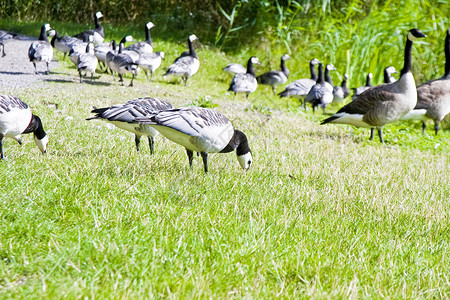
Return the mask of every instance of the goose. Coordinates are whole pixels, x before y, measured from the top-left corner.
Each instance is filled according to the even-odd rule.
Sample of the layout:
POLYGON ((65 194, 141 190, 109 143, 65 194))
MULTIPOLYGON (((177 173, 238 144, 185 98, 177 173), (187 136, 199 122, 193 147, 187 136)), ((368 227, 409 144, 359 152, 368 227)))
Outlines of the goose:
POLYGON ((45 132, 40 118, 32 113, 28 105, 17 97, 10 95, 0 95, 0 158, 4 160, 3 140, 5 137, 9 137, 15 140, 22 145, 21 134, 34 132, 34 139, 36 144, 42 153, 46 153, 46 150, 48 142, 48 137, 45 132))
POLYGON ((278 94, 281 97, 290 97, 299 98, 303 105, 305 109, 307 104, 303 101, 306 96, 310 90, 312 86, 316 84, 317 79, 317 75, 315 72, 315 65, 320 64, 319 59, 315 58, 311 60, 309 64, 311 77, 309 78, 299 79, 289 84, 285 88, 285 90, 278 94))
POLYGON ((109 51, 112 51, 114 54, 117 53, 117 46, 115 40, 111 40, 111 42, 109 43, 103 43, 94 47, 94 53, 98 60, 99 64, 103 65, 104 66, 103 71, 107 71, 107 67, 106 56, 109 51))
POLYGON ((45 74, 49 75, 49 63, 53 57, 53 51, 52 47, 49 42, 47 36, 47 31, 51 29, 50 24, 44 24, 41 28, 40 36, 38 41, 33 42, 30 46, 28 52, 28 56, 30 60, 33 64, 35 69, 35 73, 37 74, 36 62, 45 62, 47 66, 47 70, 45 74))
MULTIPOLYGON (((324 79, 323 65, 320 62, 318 67, 319 73, 318 78, 315 85, 309 91, 305 98, 305 102, 311 103, 314 112, 317 106, 321 106, 325 113, 325 108, 327 104, 331 103, 333 99, 333 86, 328 82, 324 79)), ((335 67, 331 65, 326 65, 326 74, 335 67)))
POLYGON ((179 76, 182 77, 185 87, 187 84, 187 79, 198 71, 199 67, 199 60, 194 48, 192 44, 193 41, 199 39, 193 34, 188 37, 189 54, 187 55, 178 57, 168 69, 165 74, 162 75, 163 77, 169 75, 179 76))
POLYGON ((152 22, 148 22, 145 26, 145 32, 146 40, 144 41, 135 43, 125 48, 125 50, 134 51, 140 55, 144 54, 145 53, 152 53, 153 51, 153 45, 150 33, 150 29, 154 27, 155 26, 152 22))
POLYGON ((148 80, 151 81, 154 73, 159 67, 161 64, 162 59, 164 59, 165 55, 163 51, 157 51, 159 52, 151 53, 145 53, 141 55, 140 56, 137 62, 137 65, 144 70, 144 71, 148 80), (149 80, 148 76, 148 72, 146 71, 150 71, 151 75, 149 80))
POLYGON ((17 34, 12 32, 1 30, 0 31, 0 47, 2 50, 2 57, 6 56, 6 54, 4 48, 6 43, 11 40, 16 38, 17 36, 17 34))
POLYGON ((133 41, 133 37, 130 35, 126 35, 128 36, 123 37, 119 43, 119 49, 116 49, 116 42, 112 43, 112 50, 108 51, 105 58, 107 67, 111 70, 111 72, 113 75, 114 77, 114 72, 111 67, 110 65, 115 55, 117 55, 120 49, 120 44, 123 44, 122 48, 122 50, 126 42, 130 42, 133 41))
POLYGON ((356 96, 358 96, 365 91, 373 87, 373 84, 371 83, 372 77, 373 79, 373 75, 372 73, 368 73, 366 77, 366 82, 365 86, 361 86, 357 88, 354 89, 354 93, 352 97, 352 101, 358 97, 356 96))
POLYGON ((149 141, 151 155, 154 153, 154 139, 159 133, 157 130, 150 126, 145 124, 133 123, 135 117, 146 117, 154 115, 161 111, 173 109, 173 106, 169 103, 163 100, 155 98, 146 97, 130 100, 125 103, 103 108, 94 108, 91 112, 96 114, 95 116, 85 120, 101 119, 105 120, 113 124, 117 127, 135 134, 135 142, 137 151, 140 152, 140 141, 142 136, 147 136, 149 141))
POLYGON ((349 74, 344 74, 344 76, 342 82, 340 86, 333 86, 333 99, 332 103, 338 103, 336 104, 342 103, 345 98, 349 95, 350 91, 348 87, 347 86, 347 82, 349 78, 349 74))
POLYGON ((88 36, 86 41, 79 43, 74 44, 72 48, 69 52, 69 58, 75 65, 76 66, 78 64, 80 55, 86 53, 86 49, 89 43, 93 43, 93 36, 91 35, 92 36, 88 36))
POLYGON ((434 120, 434 125, 435 135, 437 135, 439 130, 439 125, 446 115, 450 113, 450 28, 448 28, 445 40, 444 50, 446 59, 444 75, 440 78, 429 81, 417 87, 418 99, 417 104, 413 110, 402 118, 406 120, 422 120, 422 131, 425 135, 426 124, 425 122, 429 119, 434 120))
POLYGON ((234 92, 234 97, 238 93, 245 93, 248 100, 249 94, 255 91, 257 87, 257 82, 253 66, 255 64, 261 64, 256 56, 251 56, 247 63, 247 69, 245 74, 237 74, 233 77, 232 81, 228 90, 234 92))
POLYGON ((82 81, 82 71, 89 72, 91 73, 91 82, 93 81, 93 77, 98 64, 98 60, 94 53, 93 45, 90 42, 86 47, 86 53, 80 54, 79 57, 77 67, 77 71, 78 69, 80 80, 80 84, 82 81))
POLYGON ((347 124, 359 127, 373 128, 377 127, 380 142, 384 143, 382 130, 385 125, 396 121, 400 119, 415 107, 417 102, 417 96, 416 87, 413 75, 411 72, 411 56, 413 41, 417 39, 427 37, 419 30, 414 28, 408 32, 407 37, 404 55, 404 66, 400 73, 400 77, 395 83, 384 84, 373 87, 360 94, 356 99, 343 107, 334 115, 324 120, 321 124, 333 123, 340 124, 347 124))
MULTIPOLYGON (((118 54, 115 54, 111 51, 107 53, 107 59, 108 65, 112 71, 117 73, 120 79, 119 81, 124 85, 123 74, 128 73, 132 73, 132 78, 129 86, 133 86, 133 81, 137 73, 137 65, 129 55, 122 53, 124 45, 125 44, 121 41, 119 45, 119 50, 118 54)), ((128 37, 123 38, 126 40, 128 37)))
POLYGON ((69 36, 63 36, 61 37, 58 32, 55 29, 55 33, 51 41, 51 46, 59 51, 64 53, 64 59, 66 56, 75 45, 83 43, 83 41, 77 38, 69 36))
POLYGON ((101 44, 104 40, 104 29, 100 23, 99 24, 99 19, 103 17, 103 15, 99 10, 95 15, 94 19, 95 25, 95 29, 87 30, 77 34, 74 37, 84 41, 88 39, 90 37, 88 36, 93 36, 93 42, 97 45, 101 44))
POLYGON ((272 87, 273 94, 276 95, 276 86, 281 84, 285 84, 287 81, 289 75, 289 71, 285 64, 285 61, 291 59, 290 55, 285 54, 281 57, 280 70, 276 70, 270 71, 256 77, 258 84, 269 85, 272 87))
POLYGON ((246 136, 243 132, 234 129, 230 121, 222 114, 212 109, 196 107, 184 107, 184 108, 162 111, 155 115, 136 118, 134 122, 151 125, 156 129, 164 136, 170 140, 185 147, 186 149, 190 167, 192 168, 193 156, 193 152, 199 152, 202 156, 204 168, 204 172, 208 173, 208 153, 227 153, 236 150, 239 163, 244 170, 248 170, 252 162, 252 154, 248 144, 248 140, 246 136))
POLYGON ((245 67, 238 63, 231 63, 222 69, 222 70, 234 76, 237 74, 245 74, 247 71, 245 67))
POLYGON ((389 66, 385 68, 384 71, 383 76, 384 74, 384 83, 392 83, 396 81, 396 79, 391 75, 399 72, 393 66, 389 66))

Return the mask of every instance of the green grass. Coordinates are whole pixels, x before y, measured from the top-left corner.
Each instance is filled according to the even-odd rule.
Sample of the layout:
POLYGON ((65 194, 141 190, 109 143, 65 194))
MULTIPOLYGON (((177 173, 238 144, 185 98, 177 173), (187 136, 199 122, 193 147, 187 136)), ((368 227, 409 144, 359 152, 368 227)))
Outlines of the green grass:
POLYGON ((302 111, 297 101, 273 98, 269 87, 262 87, 246 101, 241 95, 235 98, 226 91, 231 78, 219 70, 228 62, 238 59, 206 46, 197 50, 202 63, 199 73, 190 78, 186 87, 161 80, 162 71, 186 45, 156 39, 155 44, 168 52, 162 69, 158 70, 153 83, 147 83, 141 73, 133 88, 121 86, 105 73, 94 81, 102 84, 79 84, 77 73, 68 60, 52 71, 63 74, 66 81, 25 88, 1 88, 1 92, 14 94, 24 100, 43 121, 50 138, 48 153, 41 156, 30 135, 24 137, 22 147, 10 139, 5 140, 5 153, 8 159, 0 163, 0 294, 2 298, 272 298, 446 298, 450 296, 448 277, 450 271, 449 250, 450 174, 449 170, 450 132, 443 129, 436 138, 430 126, 424 137, 418 123, 398 123, 385 126, 386 145, 368 139, 369 131, 348 126, 318 125, 325 116, 302 111), (155 154, 150 156, 147 142, 142 144, 140 153, 136 153, 133 135, 115 128, 110 130, 102 121, 85 121, 93 105, 101 107, 143 96, 160 97, 178 107, 195 104, 215 108, 230 118, 235 126, 247 134, 254 156, 252 167, 247 173, 241 170, 234 153, 210 155, 210 174, 204 174, 200 158, 195 157, 193 170, 189 169, 185 149, 161 137, 156 138, 155 154))

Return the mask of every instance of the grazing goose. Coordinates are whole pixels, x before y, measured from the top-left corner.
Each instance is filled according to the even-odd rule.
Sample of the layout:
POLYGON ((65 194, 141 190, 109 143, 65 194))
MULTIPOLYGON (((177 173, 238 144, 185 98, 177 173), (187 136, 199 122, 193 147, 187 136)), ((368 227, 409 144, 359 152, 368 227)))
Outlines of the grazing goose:
POLYGON ((371 83, 372 77, 373 79, 373 75, 372 73, 368 73, 366 77, 366 82, 365 86, 361 86, 357 88, 354 88, 354 93, 352 97, 352 100, 356 99, 357 97, 358 96, 365 91, 373 87, 373 84, 371 83))
POLYGON ((102 13, 99 10, 95 15, 94 19, 95 25, 95 29, 87 30, 77 34, 73 37, 75 37, 81 40, 85 41, 90 37, 88 36, 93 36, 93 42, 97 45, 101 44, 104 40, 104 29, 100 23, 99 24, 99 19, 103 17, 102 13))
POLYGON ((384 69, 384 83, 392 83, 396 81, 396 79, 391 75, 399 72, 393 66, 389 66, 384 69))
POLYGON ((151 53, 145 53, 141 55, 140 56, 137 62, 138 66, 143 69, 145 73, 148 80, 151 81, 154 73, 159 67, 161 64, 162 59, 164 59, 165 53, 161 51, 162 52, 157 51, 159 52, 151 53), (149 80, 148 76, 148 72, 146 71, 150 71, 151 75, 149 80))
POLYGON ((345 98, 349 95, 350 91, 348 87, 347 86, 347 82, 349 78, 349 76, 348 74, 344 74, 344 76, 342 82, 340 86, 333 86, 333 100, 332 102, 337 104, 342 103, 345 98))
POLYGON ((193 34, 188 37, 189 54, 183 56, 178 57, 168 69, 164 75, 163 73, 163 77, 168 75, 179 76, 183 79, 185 86, 187 85, 187 79, 198 71, 199 67, 199 60, 192 43, 193 41, 199 39, 193 34))
POLYGON ((140 55, 144 54, 145 53, 152 53, 153 51, 153 45, 150 33, 150 29, 154 27, 155 26, 152 22, 148 22, 145 26, 145 32, 146 40, 144 41, 135 43, 125 48, 125 50, 134 51, 140 55))
POLYGON ((151 155, 154 153, 154 139, 159 133, 158 131, 149 125, 136 123, 133 123, 134 119, 138 117, 148 117, 156 114, 163 110, 173 109, 173 106, 168 102, 155 98, 145 97, 147 98, 141 98, 130 100, 125 103, 103 108, 94 108, 91 112, 97 114, 93 117, 86 120, 99 119, 103 119, 113 124, 117 127, 133 133, 135 134, 135 142, 137 151, 139 151, 140 140, 142 136, 147 136, 149 141, 151 155))
POLYGON ((15 140, 20 144, 22 144, 21 138, 21 134, 34 132, 34 139, 36 144, 41 151, 45 154, 48 141, 48 137, 45 132, 40 118, 32 113, 28 105, 15 96, 7 95, 0 95, 0 158, 4 160, 3 141, 4 137, 9 137, 15 140))
POLYGON ((278 94, 281 97, 290 97, 299 98, 303 105, 306 110, 306 103, 303 101, 306 96, 310 90, 316 83, 318 77, 315 71, 315 65, 319 64, 319 60, 315 58, 310 61, 309 65, 311 77, 309 78, 299 79, 291 83, 286 86, 284 91, 278 94))
POLYGON ((282 84, 286 83, 289 75, 289 71, 285 65, 285 61, 291 59, 288 54, 285 54, 281 57, 280 70, 273 70, 265 73, 256 77, 258 84, 268 85, 272 86, 273 94, 276 95, 276 86, 282 84))
POLYGON ((77 38, 69 36, 63 36, 61 37, 58 32, 59 31, 55 31, 55 33, 51 41, 51 46, 59 51, 64 53, 64 59, 66 56, 75 45, 83 43, 83 41, 77 38))
POLYGON ((256 79, 253 64, 260 64, 258 58, 255 56, 251 56, 247 63, 247 69, 245 74, 237 74, 233 77, 232 81, 228 90, 234 92, 234 97, 238 93, 246 93, 246 98, 248 99, 249 94, 255 91, 257 87, 257 81, 256 79))
MULTIPOLYGON (((324 79, 323 65, 320 62, 318 67, 319 73, 318 78, 315 85, 309 91, 305 98, 305 102, 311 103, 313 108, 313 112, 315 111, 317 106, 321 106, 324 112, 325 112, 326 105, 333 101, 333 86, 328 82, 324 79)), ((326 70, 327 73, 335 67, 331 65, 327 65, 326 70)))
POLYGON ((370 128, 377 127, 380 142, 384 143, 382 132, 383 126, 396 121, 400 119, 415 107, 417 100, 417 95, 415 82, 411 70, 411 53, 414 39, 426 37, 425 35, 417 29, 411 29, 408 33, 405 49, 404 58, 404 66, 401 71, 399 80, 393 83, 380 85, 367 90, 361 94, 352 102, 344 106, 334 115, 324 120, 321 124, 332 123, 353 125, 353 126, 370 128))
POLYGON ((0 46, 2 50, 2 57, 6 56, 6 54, 4 48, 6 43, 11 40, 16 38, 17 34, 12 32, 1 30, 0 31, 0 46))
POLYGON ((33 64, 35 69, 35 73, 37 74, 36 62, 45 62, 47 66, 47 70, 45 74, 49 75, 49 63, 53 57, 53 51, 52 47, 49 42, 47 36, 47 31, 51 29, 50 24, 44 24, 41 28, 40 36, 38 41, 33 42, 30 46, 28 52, 28 56, 30 60, 33 64))
POLYGON ((99 45, 94 47, 94 53, 98 60, 99 64, 104 66, 103 71, 106 71, 107 69, 106 56, 109 51, 112 51, 115 55, 117 52, 117 46, 115 40, 111 40, 111 42, 109 43, 103 43, 99 45))
MULTIPOLYGON (((128 54, 124 54, 122 53, 124 45, 125 44, 121 41, 119 45, 119 50, 118 54, 115 54, 111 51, 107 53, 107 61, 108 65, 112 71, 117 73, 120 79, 119 81, 124 85, 123 74, 128 73, 132 73, 132 78, 129 86, 133 86, 133 81, 137 73, 138 66, 128 54)), ((126 40, 127 37, 123 38, 126 40)))
POLYGON ((450 28, 448 28, 445 40, 444 50, 446 59, 444 77, 429 81, 417 87, 418 99, 416 107, 402 119, 414 119, 422 121, 422 131, 425 135, 426 124, 426 120, 430 119, 434 121, 434 125, 435 135, 437 135, 439 130, 439 125, 446 115, 450 113, 450 28))
POLYGON ((234 76, 237 74, 244 74, 247 72, 246 68, 241 65, 242 64, 236 63, 231 63, 222 69, 222 70, 234 76))
POLYGON ((190 167, 192 168, 193 152, 198 152, 202 155, 205 173, 209 171, 207 162, 208 153, 227 153, 236 150, 239 163, 244 170, 248 170, 252 162, 252 155, 246 135, 240 131, 234 129, 231 123, 225 116, 218 112, 211 109, 195 107, 187 107, 183 108, 163 111, 153 116, 149 116, 135 119, 135 122, 151 125, 167 138, 185 147, 187 152, 190 167))
POLYGON ((93 81, 93 77, 98 64, 98 60, 94 53, 94 47, 90 42, 86 47, 86 53, 80 54, 79 57, 77 67, 77 71, 78 69, 80 80, 80 84, 82 81, 82 72, 83 70, 87 76, 87 72, 91 72, 91 82, 93 81))

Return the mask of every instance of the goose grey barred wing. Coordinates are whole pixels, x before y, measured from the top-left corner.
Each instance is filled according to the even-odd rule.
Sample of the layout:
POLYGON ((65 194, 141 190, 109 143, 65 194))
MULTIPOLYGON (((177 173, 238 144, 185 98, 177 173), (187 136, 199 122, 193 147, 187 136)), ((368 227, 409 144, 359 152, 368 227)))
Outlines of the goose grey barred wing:
POLYGON ((321 104, 322 103, 326 103, 327 104, 331 102, 333 97, 332 94, 333 89, 332 89, 331 85, 330 85, 326 83, 324 84, 315 84, 310 90, 306 96, 305 101, 309 102, 317 100, 321 100, 321 104), (327 96, 331 96, 332 97, 327 97, 327 96), (322 101, 323 98, 324 101, 322 101))
MULTIPOLYGON (((137 118, 142 117, 149 117, 149 112, 136 105, 114 105, 110 107, 100 108, 94 108, 91 112, 97 114, 94 116, 85 120, 100 119, 105 119, 109 121, 117 121, 131 123, 137 118)), ((154 111, 153 114, 157 113, 157 111, 154 111)))
POLYGON ((174 107, 169 102, 156 98, 144 97, 146 98, 140 98, 131 100, 126 102, 125 104, 135 105, 140 107, 145 110, 146 110, 150 113, 157 112, 165 110, 173 109, 174 107))
POLYGON ((173 74, 191 73, 191 66, 193 66, 195 62, 195 61, 194 57, 190 56, 184 56, 177 58, 172 65, 170 65, 167 71, 164 75, 173 74))
POLYGON ((283 72, 279 71, 270 71, 256 77, 258 83, 265 84, 282 83, 286 81, 287 79, 283 72))
POLYGON ((242 92, 250 91, 251 90, 256 89, 256 85, 257 83, 255 77, 252 75, 247 73, 245 74, 236 74, 232 81, 230 85, 229 91, 242 92))
POLYGON ((307 95, 310 90, 316 83, 314 80, 310 79, 300 79, 293 82, 286 86, 284 91, 280 93, 279 94, 280 97, 295 96, 303 96, 307 95))
POLYGON ((10 95, 0 95, 0 114, 2 114, 10 111, 14 109, 28 109, 28 105, 17 97, 10 95))

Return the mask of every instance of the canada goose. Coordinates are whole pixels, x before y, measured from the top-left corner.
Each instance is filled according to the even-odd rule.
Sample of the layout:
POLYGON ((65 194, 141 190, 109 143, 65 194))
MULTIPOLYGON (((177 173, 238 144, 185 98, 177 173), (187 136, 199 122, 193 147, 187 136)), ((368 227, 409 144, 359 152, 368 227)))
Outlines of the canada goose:
MULTIPOLYGON (((132 78, 129 86, 133 86, 133 81, 137 73, 138 66, 128 54, 124 54, 122 53, 124 45, 125 44, 121 41, 119 45, 119 50, 118 54, 115 54, 111 51, 107 53, 107 61, 108 65, 112 71, 117 73, 120 79, 119 81, 124 85, 123 74, 128 73, 132 73, 132 78)), ((124 39, 126 40, 126 36, 124 39)))
MULTIPOLYGON (((305 102, 311 103, 314 112, 317 106, 321 106, 325 113, 325 108, 327 104, 331 103, 333 99, 333 86, 328 82, 324 79, 323 65, 320 62, 318 67, 319 73, 318 78, 315 85, 309 91, 305 98, 305 102)), ((330 70, 336 69, 331 65, 326 65, 326 70, 327 74, 330 70)))
POLYGON ((291 83, 286 86, 284 91, 278 94, 281 97, 290 97, 299 98, 305 109, 307 104, 303 101, 306 96, 310 90, 316 83, 318 77, 315 71, 315 65, 319 64, 319 59, 315 58, 310 61, 309 65, 311 77, 309 78, 299 79, 291 83))
POLYGON ((77 34, 73 37, 75 37, 81 40, 85 41, 90 37, 88 36, 93 36, 93 42, 97 45, 101 44, 103 42, 104 38, 104 29, 100 23, 99 24, 99 19, 103 17, 102 13, 99 11, 95 13, 94 19, 95 25, 95 29, 87 30, 77 34))
POLYGON ((99 64, 104 65, 104 67, 103 71, 106 71, 107 69, 106 56, 109 51, 112 51, 115 55, 117 52, 117 46, 115 40, 111 40, 111 42, 109 43, 103 43, 99 45, 94 47, 94 53, 98 60, 99 64))
POLYGON ((186 87, 187 84, 187 79, 198 71, 199 67, 199 60, 192 43, 193 41, 199 39, 193 34, 188 37, 189 54, 185 56, 178 57, 168 69, 165 74, 162 75, 163 77, 169 75, 180 76, 183 80, 186 87))
POLYGON ((246 68, 241 65, 242 64, 236 63, 231 63, 222 69, 222 70, 234 76, 234 75, 239 74, 244 74, 247 72, 246 68))
POLYGON ((380 85, 369 89, 358 96, 355 100, 341 108, 336 114, 324 120, 321 124, 332 123, 353 125, 354 126, 370 128, 377 127, 380 142, 384 143, 382 132, 383 126, 400 119, 415 107, 417 100, 417 93, 414 78, 411 72, 411 53, 414 39, 427 37, 417 29, 411 29, 408 33, 405 49, 404 58, 404 66, 401 71, 399 80, 393 83, 380 85))
POLYGON ((11 40, 16 38, 17 36, 17 34, 12 32, 1 30, 0 31, 0 46, 2 50, 2 57, 6 56, 6 54, 4 48, 6 43, 11 40))
POLYGON ((151 155, 154 153, 154 139, 159 133, 158 131, 149 125, 136 123, 133 123, 135 117, 148 117, 156 114, 161 111, 173 109, 173 106, 168 102, 155 98, 146 97, 130 100, 125 103, 103 108, 94 108, 91 112, 96 114, 95 116, 87 119, 87 120, 98 119, 103 119, 113 124, 117 127, 133 133, 135 134, 135 142, 137 151, 139 151, 140 140, 142 136, 147 136, 149 141, 151 155))
POLYGON ((4 137, 9 137, 15 140, 20 144, 22 144, 21 138, 21 134, 34 132, 34 139, 36 144, 43 154, 45 153, 48 142, 48 137, 45 132, 40 118, 32 113, 27 104, 15 96, 7 95, 0 95, 0 158, 4 160, 3 141, 4 137))
POLYGON ((371 83, 372 77, 373 79, 373 75, 372 73, 368 73, 366 77, 366 84, 363 86, 357 87, 359 88, 354 88, 354 93, 352 97, 352 101, 358 97, 356 96, 358 96, 365 91, 373 87, 373 84, 371 83))
POLYGON ((347 82, 349 78, 349 76, 348 74, 344 74, 344 76, 342 82, 340 86, 333 86, 333 103, 342 103, 345 98, 349 95, 350 91, 348 87, 347 86, 347 82))
POLYGON ((47 66, 47 70, 45 74, 49 75, 49 63, 53 57, 53 51, 52 47, 49 42, 47 36, 47 31, 51 29, 50 24, 44 24, 41 28, 40 36, 38 41, 33 42, 30 46, 28 52, 28 56, 30 60, 33 64, 35 69, 35 73, 37 74, 36 62, 41 62, 39 61, 45 62, 47 66))
POLYGON ((285 64, 285 61, 291 59, 288 54, 285 54, 281 57, 280 70, 273 70, 265 73, 256 77, 258 84, 268 85, 272 86, 273 94, 276 95, 276 86, 282 84, 286 83, 289 75, 289 71, 285 64))
POLYGON ((385 68, 384 71, 383 76, 384 74, 384 83, 392 83, 396 81, 396 79, 391 75, 399 72, 393 66, 389 66, 385 68))
POLYGON ((55 34, 52 39, 51 42, 52 47, 58 50, 59 51, 64 53, 64 58, 66 57, 67 53, 69 53, 72 48, 77 44, 79 44, 83 43, 83 41, 77 38, 69 36, 59 36, 59 35, 58 31, 55 31, 55 34))
POLYGON ((150 33, 150 29, 154 27, 155 26, 152 22, 148 22, 145 26, 145 32, 146 40, 144 41, 135 43, 125 48, 125 50, 134 51, 141 55, 145 53, 152 53, 153 51, 153 45, 150 33))
POLYGON ((79 61, 79 56, 82 54, 86 53, 86 49, 89 43, 93 43, 94 38, 93 37, 92 35, 88 36, 87 35, 87 40, 80 43, 77 43, 73 45, 69 52, 69 58, 77 67, 77 65, 79 61))
POLYGON ((450 28, 448 28, 445 40, 444 50, 446 59, 444 77, 429 81, 417 87, 418 99, 417 104, 413 110, 403 117, 403 119, 416 119, 422 121, 422 131, 425 135, 426 124, 425 121, 431 118, 434 122, 435 135, 437 135, 439 130, 439 125, 446 115, 450 113, 450 28))
POLYGON ((161 51, 162 52, 157 51, 159 52, 151 53, 145 53, 141 55, 140 56, 137 62, 138 66, 143 69, 145 73, 148 80, 151 81, 154 73, 159 67, 161 64, 162 59, 164 59, 165 53, 161 51), (148 70, 149 70, 151 74, 149 80, 148 76, 148 70))
POLYGON ((253 64, 260 64, 258 58, 255 56, 251 56, 247 63, 247 69, 245 74, 237 74, 233 77, 232 81, 228 90, 234 92, 235 97, 237 93, 246 93, 246 98, 248 98, 249 94, 255 91, 257 87, 257 81, 256 79, 253 64))
POLYGON ((82 81, 82 71, 85 71, 87 76, 87 72, 91 72, 91 82, 92 82, 94 74, 98 64, 98 60, 96 56, 94 54, 94 47, 90 42, 86 47, 86 53, 80 54, 78 60, 77 69, 79 73, 80 79, 80 84, 82 81))
POLYGON ((205 174, 208 171, 208 165, 207 163, 208 153, 227 153, 236 150, 239 163, 244 170, 248 170, 252 162, 252 155, 246 135, 240 131, 234 129, 230 121, 222 114, 211 109, 195 107, 185 107, 183 108, 163 111, 153 116, 136 118, 135 122, 151 125, 167 138, 185 147, 187 152, 190 167, 192 167, 193 156, 193 152, 200 152, 203 160, 205 174))

